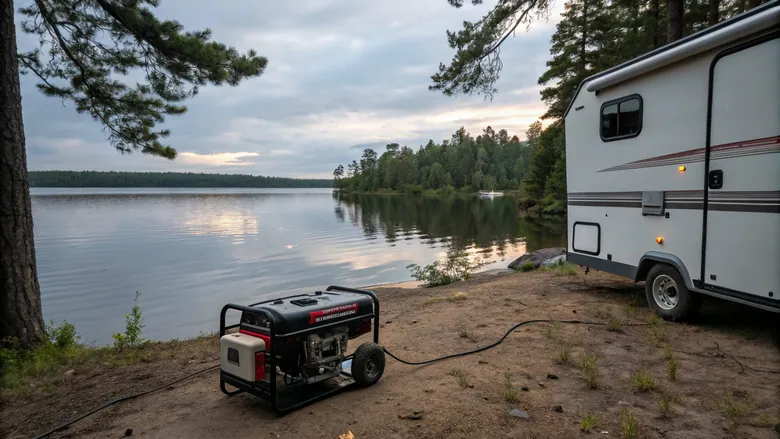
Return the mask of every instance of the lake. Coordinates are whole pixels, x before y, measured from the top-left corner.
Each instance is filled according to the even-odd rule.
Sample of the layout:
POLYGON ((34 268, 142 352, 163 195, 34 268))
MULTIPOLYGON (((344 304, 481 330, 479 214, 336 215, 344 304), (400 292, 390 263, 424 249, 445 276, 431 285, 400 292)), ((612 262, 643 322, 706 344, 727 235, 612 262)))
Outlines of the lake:
POLYGON ((484 269, 502 268, 527 250, 565 245, 564 219, 536 221, 519 218, 513 197, 481 198, 476 196, 432 197, 339 194, 327 189, 147 189, 32 188, 32 200, 38 268, 45 320, 73 322, 85 342, 101 345, 111 343, 111 334, 124 330, 124 316, 132 309, 135 292, 140 292, 139 303, 145 319, 144 337, 155 340, 190 337, 217 329, 219 311, 226 302, 245 304, 274 295, 313 291, 334 284, 355 287, 410 280, 407 264, 428 264, 443 256, 449 247, 458 246, 486 262, 484 269))

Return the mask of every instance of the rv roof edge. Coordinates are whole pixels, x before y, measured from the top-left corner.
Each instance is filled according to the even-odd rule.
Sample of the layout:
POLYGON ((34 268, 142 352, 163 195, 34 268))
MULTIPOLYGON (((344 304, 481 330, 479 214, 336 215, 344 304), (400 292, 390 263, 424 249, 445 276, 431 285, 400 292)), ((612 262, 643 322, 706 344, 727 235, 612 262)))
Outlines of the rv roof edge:
POLYGON ((774 7, 766 10, 711 33, 705 35, 651 57, 625 67, 591 81, 587 86, 587 91, 594 92, 620 83, 635 77, 695 55, 776 25, 780 19, 780 4, 775 3, 774 7))

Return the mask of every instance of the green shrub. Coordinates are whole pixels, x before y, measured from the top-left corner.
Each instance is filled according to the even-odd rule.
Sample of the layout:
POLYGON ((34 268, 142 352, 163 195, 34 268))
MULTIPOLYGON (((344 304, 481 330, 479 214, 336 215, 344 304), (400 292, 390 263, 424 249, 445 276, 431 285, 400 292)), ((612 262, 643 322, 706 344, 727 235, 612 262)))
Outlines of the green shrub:
POLYGON ((471 274, 477 269, 483 265, 481 262, 472 262, 468 254, 465 250, 452 248, 448 251, 444 261, 436 261, 424 267, 415 264, 411 264, 407 267, 411 272, 411 277, 421 282, 427 287, 445 285, 459 280, 468 279, 471 274))
POLYGON ((135 347, 149 342, 141 337, 143 325, 143 319, 142 312, 137 303, 140 293, 137 291, 134 300, 134 305, 130 313, 125 316, 126 320, 126 327, 124 333, 117 333, 113 335, 114 341, 114 347, 120 350, 127 348, 135 347))
POLYGON ((86 350, 79 342, 80 338, 77 334, 74 325, 64 321, 58 326, 52 321, 50 326, 46 328, 47 338, 31 349, 22 349, 17 340, 13 339, 4 340, 3 347, 0 351, 0 388, 15 389, 20 389, 28 378, 43 377, 51 377, 58 374, 59 370, 86 350))
POLYGON ((517 271, 524 272, 529 272, 537 269, 537 267, 533 262, 527 261, 520 265, 517 269, 517 271))

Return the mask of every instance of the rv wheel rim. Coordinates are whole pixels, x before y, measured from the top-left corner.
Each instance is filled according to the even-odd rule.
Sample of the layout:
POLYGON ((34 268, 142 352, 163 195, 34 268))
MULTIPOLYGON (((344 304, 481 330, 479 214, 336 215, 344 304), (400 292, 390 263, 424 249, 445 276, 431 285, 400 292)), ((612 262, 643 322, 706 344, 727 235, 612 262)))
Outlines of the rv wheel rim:
POLYGON ((661 308, 665 310, 671 310, 677 305, 679 296, 676 282, 670 277, 666 275, 659 275, 653 282, 653 287, 652 285, 655 303, 661 308))
POLYGON ((370 356, 366 363, 365 372, 366 376, 370 379, 374 379, 378 375, 379 369, 379 356, 376 354, 370 356))

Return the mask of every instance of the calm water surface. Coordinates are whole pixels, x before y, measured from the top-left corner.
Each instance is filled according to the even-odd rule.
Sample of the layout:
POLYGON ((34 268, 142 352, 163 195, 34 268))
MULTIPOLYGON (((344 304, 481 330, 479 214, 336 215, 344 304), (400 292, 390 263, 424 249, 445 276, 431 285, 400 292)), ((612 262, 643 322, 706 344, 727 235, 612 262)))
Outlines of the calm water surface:
POLYGON ((427 264, 442 256, 453 244, 487 260, 486 269, 501 268, 527 250, 565 243, 565 225, 559 221, 531 222, 517 218, 516 199, 503 196, 492 200, 473 197, 444 198, 379 195, 340 195, 325 189, 60 189, 33 188, 32 197, 38 267, 45 319, 74 323, 85 341, 102 345, 111 342, 111 334, 122 331, 136 291, 141 293, 139 300, 145 319, 144 336, 157 340, 189 337, 218 328, 218 312, 226 302, 247 303, 272 295, 321 289, 330 284, 358 286, 408 280, 408 263, 427 264))

